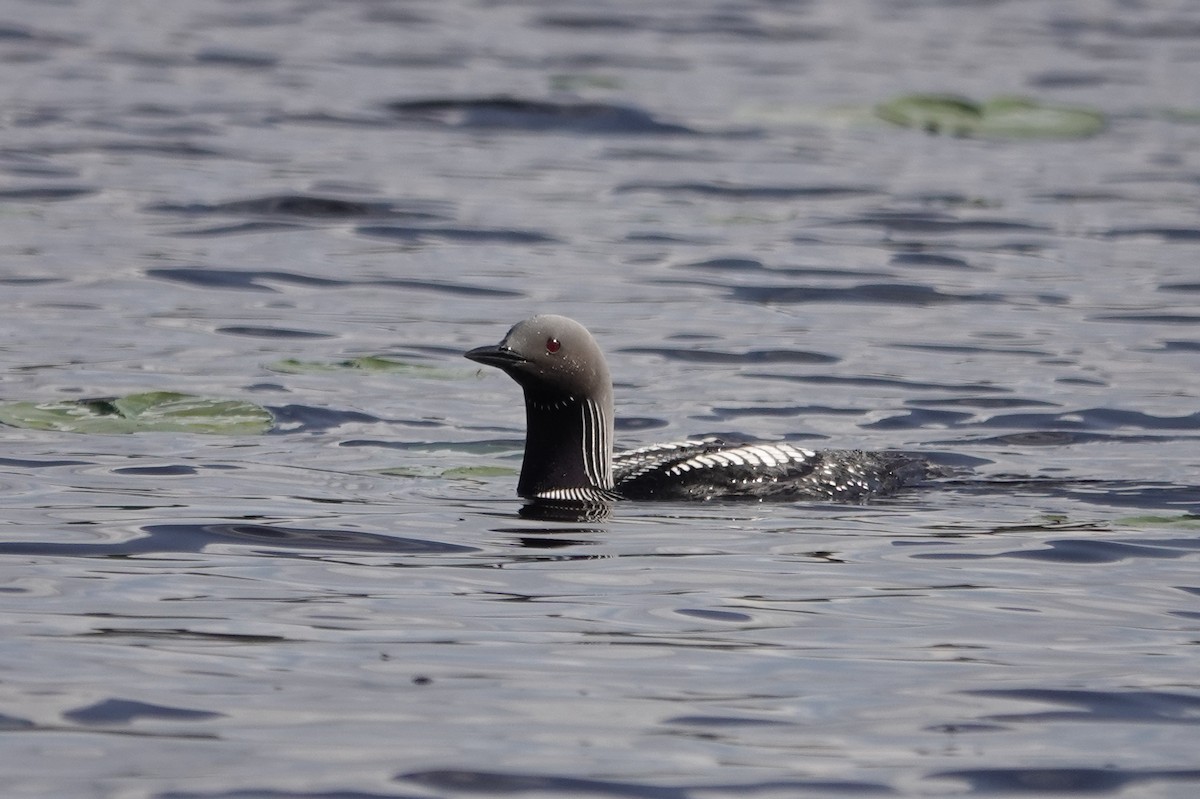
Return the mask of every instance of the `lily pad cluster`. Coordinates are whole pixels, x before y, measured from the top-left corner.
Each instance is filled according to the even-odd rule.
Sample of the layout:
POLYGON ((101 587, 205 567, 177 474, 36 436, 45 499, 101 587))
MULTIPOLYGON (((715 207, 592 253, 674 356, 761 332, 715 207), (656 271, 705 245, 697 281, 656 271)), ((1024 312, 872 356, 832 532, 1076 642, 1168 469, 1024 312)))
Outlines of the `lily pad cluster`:
POLYGON ((65 400, 45 403, 27 402, 0 402, 0 423, 29 429, 92 434, 122 434, 140 432, 177 432, 224 435, 252 435, 267 433, 275 423, 271 414, 266 408, 249 402, 210 398, 175 392, 147 392, 112 398, 65 400))
POLYGON ((930 133, 967 137, 974 136, 1008 138, 1081 138, 1101 132, 1106 124, 1104 115, 1097 111, 1080 107, 1046 104, 1021 96, 1000 96, 981 102, 950 94, 913 94, 900 97, 876 106, 875 113, 881 119, 900 126, 922 129, 930 133))

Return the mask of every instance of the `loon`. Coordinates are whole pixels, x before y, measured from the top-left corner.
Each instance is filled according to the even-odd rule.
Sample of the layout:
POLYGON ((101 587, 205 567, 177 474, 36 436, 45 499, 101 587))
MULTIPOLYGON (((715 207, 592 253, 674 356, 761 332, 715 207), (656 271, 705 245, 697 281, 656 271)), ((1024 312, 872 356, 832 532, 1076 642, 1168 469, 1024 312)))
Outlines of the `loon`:
POLYGON ((538 315, 515 324, 497 345, 478 347, 463 354, 470 360, 501 369, 524 389, 527 426, 524 455, 517 490, 519 496, 535 502, 601 504, 619 500, 700 500, 740 498, 859 502, 894 491, 928 476, 928 463, 895 453, 842 450, 813 451, 785 443, 728 443, 714 436, 652 445, 613 454, 614 421, 612 381, 605 357, 591 333, 577 321, 559 315, 538 315))

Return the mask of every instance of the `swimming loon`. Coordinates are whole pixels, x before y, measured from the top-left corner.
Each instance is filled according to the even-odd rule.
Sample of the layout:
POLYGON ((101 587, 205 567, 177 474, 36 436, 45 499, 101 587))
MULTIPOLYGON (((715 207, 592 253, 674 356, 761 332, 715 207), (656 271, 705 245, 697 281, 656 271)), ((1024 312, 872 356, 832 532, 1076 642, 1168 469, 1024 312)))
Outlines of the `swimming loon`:
POLYGON ((478 347, 465 353, 467 359, 502 369, 524 389, 527 425, 524 457, 517 490, 521 497, 540 502, 605 503, 621 499, 683 500, 725 498, 760 498, 857 502, 901 488, 926 476, 928 464, 899 454, 844 450, 811 451, 785 443, 728 443, 713 437, 652 445, 613 454, 614 419, 612 382, 604 355, 588 330, 573 319, 555 315, 537 315, 513 326, 498 345, 478 347))

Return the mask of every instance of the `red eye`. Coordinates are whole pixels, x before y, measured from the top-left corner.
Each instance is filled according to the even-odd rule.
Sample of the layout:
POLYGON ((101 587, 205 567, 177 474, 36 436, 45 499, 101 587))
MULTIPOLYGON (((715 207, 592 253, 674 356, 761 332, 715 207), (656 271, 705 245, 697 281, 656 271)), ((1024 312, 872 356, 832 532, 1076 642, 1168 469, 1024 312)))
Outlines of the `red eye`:
POLYGON ((556 353, 561 349, 561 345, 560 341, 552 337, 547 339, 546 344, 546 350, 550 353, 556 353))

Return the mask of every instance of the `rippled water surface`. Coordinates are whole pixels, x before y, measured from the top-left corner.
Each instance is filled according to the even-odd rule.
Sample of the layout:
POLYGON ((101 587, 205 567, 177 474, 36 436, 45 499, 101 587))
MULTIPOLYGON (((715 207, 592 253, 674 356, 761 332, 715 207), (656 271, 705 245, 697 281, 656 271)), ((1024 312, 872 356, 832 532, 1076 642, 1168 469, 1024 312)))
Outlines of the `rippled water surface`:
POLYGON ((46 402, 168 391, 260 403, 275 419, 268 435, 89 434, 0 427, 0 738, 4 796, 173 799, 542 796, 678 797, 1057 794, 1193 797, 1200 784, 1200 18, 1187 3, 1074 2, 383 2, 374 0, 151 3, 13 0, 0 8, 0 358, 0 400, 46 402), (588 324, 611 356, 622 445, 710 433, 923 453, 956 469, 942 485, 867 505, 627 504, 595 524, 522 520, 514 493, 524 421, 517 386, 460 358, 532 312, 562 312, 588 324), (950 91, 978 100, 1010 94, 1102 112, 1106 127, 1088 138, 934 136, 874 119, 872 106, 906 94, 950 91))

